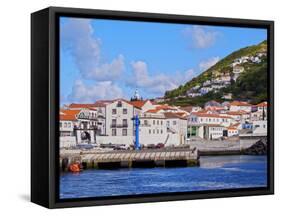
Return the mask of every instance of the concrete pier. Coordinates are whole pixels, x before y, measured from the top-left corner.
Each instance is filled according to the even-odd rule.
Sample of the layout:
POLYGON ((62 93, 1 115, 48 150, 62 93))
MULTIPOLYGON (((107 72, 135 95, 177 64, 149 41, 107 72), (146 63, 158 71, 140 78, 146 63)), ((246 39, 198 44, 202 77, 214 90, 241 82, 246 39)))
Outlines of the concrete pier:
POLYGON ((70 164, 74 162, 78 162, 82 163, 84 169, 94 168, 101 169, 131 168, 141 168, 164 167, 180 167, 195 166, 199 166, 199 158, 198 151, 194 149, 193 150, 184 148, 175 149, 157 149, 131 150, 119 150, 103 152, 86 151, 74 154, 75 153, 62 153, 60 157, 60 167, 64 170, 70 164))

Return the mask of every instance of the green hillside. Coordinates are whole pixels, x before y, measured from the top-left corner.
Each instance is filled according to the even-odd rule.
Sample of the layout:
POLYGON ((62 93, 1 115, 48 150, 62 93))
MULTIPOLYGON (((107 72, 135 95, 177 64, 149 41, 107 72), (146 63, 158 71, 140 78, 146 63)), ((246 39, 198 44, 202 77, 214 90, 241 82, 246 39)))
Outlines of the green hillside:
MULTIPOLYGON (((184 106, 187 105, 201 105, 210 100, 225 101, 223 96, 229 93, 232 93, 232 100, 248 100, 249 102, 256 103, 267 99, 267 55, 257 56, 261 53, 266 53, 267 49, 267 41, 264 41, 259 44, 243 48, 232 53, 218 62, 213 66, 188 82, 171 91, 167 91, 165 94, 165 102, 171 104, 184 106), (231 81, 226 85, 222 85, 223 88, 216 90, 212 90, 209 92, 199 96, 193 97, 188 96, 188 92, 192 92, 194 87, 202 90, 204 82, 213 82, 218 76, 218 79, 226 76, 231 77, 231 81), (254 62, 248 59, 248 62, 239 63, 238 67, 243 67, 244 70, 234 82, 233 78, 234 76, 232 63, 244 56, 254 58, 252 57, 258 58, 259 62, 254 62)), ((211 83, 209 87, 213 87, 211 83)))

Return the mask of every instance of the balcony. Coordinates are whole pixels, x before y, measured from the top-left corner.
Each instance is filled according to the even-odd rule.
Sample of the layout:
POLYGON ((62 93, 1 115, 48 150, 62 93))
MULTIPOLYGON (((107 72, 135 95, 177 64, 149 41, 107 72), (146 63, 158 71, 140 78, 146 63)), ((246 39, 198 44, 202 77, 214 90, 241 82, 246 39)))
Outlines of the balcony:
POLYGON ((110 127, 113 128, 127 128, 128 126, 128 124, 111 124, 110 127))

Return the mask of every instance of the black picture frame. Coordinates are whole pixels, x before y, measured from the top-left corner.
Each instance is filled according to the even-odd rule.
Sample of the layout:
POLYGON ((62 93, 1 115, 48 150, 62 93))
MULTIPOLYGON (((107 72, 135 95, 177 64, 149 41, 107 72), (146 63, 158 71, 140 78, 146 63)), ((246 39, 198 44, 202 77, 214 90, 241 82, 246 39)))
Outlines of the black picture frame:
POLYGON ((86 206, 152 202, 214 198, 260 195, 274 194, 274 21, 240 19, 194 16, 163 14, 133 12, 102 10, 85 9, 54 7, 50 7, 31 14, 31 20, 31 130, 31 201, 48 208, 56 208, 86 206), (59 119, 59 62, 58 17, 61 16, 113 19, 122 20, 155 22, 170 23, 182 23, 204 25, 229 26, 256 28, 266 28, 268 35, 268 57, 269 61, 268 72, 269 76, 268 83, 269 106, 268 119, 268 141, 269 145, 268 158, 268 185, 264 188, 232 189, 226 190, 171 193, 159 194, 93 198, 84 198, 65 200, 60 200, 58 196, 59 160, 58 162, 59 152, 58 142, 59 136, 59 129, 58 125, 59 119))

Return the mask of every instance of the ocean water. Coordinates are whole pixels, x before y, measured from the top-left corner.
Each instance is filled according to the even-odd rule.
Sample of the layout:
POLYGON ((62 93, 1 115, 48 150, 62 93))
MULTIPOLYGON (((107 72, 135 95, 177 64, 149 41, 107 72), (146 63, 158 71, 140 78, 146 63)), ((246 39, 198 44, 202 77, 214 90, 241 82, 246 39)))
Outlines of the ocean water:
POLYGON ((191 191, 214 190, 240 188, 263 187, 267 185, 267 156, 244 156, 205 156, 200 158, 200 167, 172 168, 139 168, 127 169, 103 170, 89 169, 77 174, 69 173, 62 173, 60 177, 60 198, 74 198, 97 197, 109 196, 128 195, 147 194, 171 192, 186 192, 191 191))

